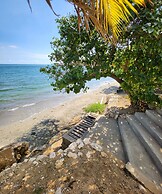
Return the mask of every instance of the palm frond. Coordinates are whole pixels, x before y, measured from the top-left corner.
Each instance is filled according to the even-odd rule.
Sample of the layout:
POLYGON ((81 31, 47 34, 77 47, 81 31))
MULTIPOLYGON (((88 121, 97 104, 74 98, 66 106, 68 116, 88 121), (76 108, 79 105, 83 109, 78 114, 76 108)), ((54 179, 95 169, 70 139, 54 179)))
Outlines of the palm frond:
POLYGON ((73 4, 77 7, 79 11, 77 13, 79 18, 83 18, 84 22, 92 22, 93 24, 102 36, 107 39, 111 39, 116 40, 119 36, 120 34, 123 29, 124 25, 128 24, 131 16, 131 11, 132 11, 137 14, 137 11, 131 2, 139 6, 145 6, 145 0, 131 0, 133 1, 127 0, 69 0, 67 1, 73 4))
MULTIPOLYGON (((82 25, 83 22, 87 30, 89 30, 89 23, 92 23, 95 27, 98 32, 106 39, 111 39, 116 40, 119 36, 125 25, 129 23, 132 11, 137 14, 137 11, 134 5, 143 6, 145 6, 145 1, 151 2, 151 0, 67 0, 68 2, 73 4, 78 15, 78 26, 82 25)), ((51 0, 45 0, 54 13, 56 15, 51 4, 51 0)), ((27 1, 30 7, 30 0, 27 0, 27 1)))

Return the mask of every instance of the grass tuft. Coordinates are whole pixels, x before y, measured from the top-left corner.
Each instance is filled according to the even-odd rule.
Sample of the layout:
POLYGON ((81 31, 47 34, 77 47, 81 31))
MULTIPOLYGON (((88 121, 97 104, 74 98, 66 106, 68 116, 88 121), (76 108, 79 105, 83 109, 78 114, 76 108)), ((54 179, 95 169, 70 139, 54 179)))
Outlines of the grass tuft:
POLYGON ((101 104, 98 102, 99 103, 95 103, 88 105, 85 109, 84 107, 84 111, 88 113, 91 112, 96 113, 100 113, 100 114, 104 112, 106 105, 105 104, 101 104))

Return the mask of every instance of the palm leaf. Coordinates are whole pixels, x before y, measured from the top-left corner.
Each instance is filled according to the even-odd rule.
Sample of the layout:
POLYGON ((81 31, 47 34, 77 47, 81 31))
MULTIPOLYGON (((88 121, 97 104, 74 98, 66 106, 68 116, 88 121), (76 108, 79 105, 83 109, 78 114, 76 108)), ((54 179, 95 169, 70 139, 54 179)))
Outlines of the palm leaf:
POLYGON ((49 6, 53 12, 56 16, 58 16, 60 15, 56 14, 52 6, 50 1, 52 0, 46 0, 46 2, 49 6))
MULTIPOLYGON (((117 40, 117 39, 120 35, 125 25, 129 23, 131 15, 131 11, 132 11, 137 14, 137 11, 133 5, 133 3, 136 5, 141 6, 145 6, 145 1, 147 1, 151 2, 151 0, 67 0, 68 2, 73 4, 77 13, 78 17, 78 26, 82 25, 84 22, 84 26, 85 24, 87 30, 89 30, 89 23, 92 23, 100 34, 106 39, 110 39, 117 40)), ((51 0, 45 0, 54 13, 56 15, 51 4, 51 0)), ((27 0, 27 1, 30 7, 30 0, 27 0)))
POLYGON ((120 35, 122 30, 123 30, 124 25, 128 24, 130 20, 129 20, 131 16, 131 11, 132 11, 137 14, 137 11, 131 2, 133 1, 134 3, 139 6, 144 6, 145 4, 145 0, 132 0, 132 1, 128 0, 78 0, 69 0, 67 1, 73 4, 77 7, 80 8, 80 13, 77 12, 78 16, 81 17, 81 14, 83 19, 86 22, 92 22, 96 28, 101 34, 104 38, 106 38, 116 40, 119 36, 120 35))

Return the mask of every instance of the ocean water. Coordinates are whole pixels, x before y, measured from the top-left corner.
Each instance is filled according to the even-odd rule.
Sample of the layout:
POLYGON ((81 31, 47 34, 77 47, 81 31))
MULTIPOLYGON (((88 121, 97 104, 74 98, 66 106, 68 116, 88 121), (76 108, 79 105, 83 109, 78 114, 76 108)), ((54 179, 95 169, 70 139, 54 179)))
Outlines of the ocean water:
POLYGON ((51 86, 50 88, 50 83, 47 76, 46 75, 39 72, 39 69, 44 66, 42 65, 0 65, 0 107, 1 111, 3 109, 16 108, 16 104, 18 106, 27 106, 26 102, 35 102, 39 97, 43 97, 45 95, 50 96, 48 95, 52 93, 53 92, 51 86))
MULTIPOLYGON (((40 73, 40 68, 47 65, 27 65, 17 64, 11 65, 1 64, 0 67, 0 125, 7 124, 9 122, 13 122, 18 120, 22 120, 32 115, 52 106, 56 106, 73 97, 77 95, 70 93, 72 94, 67 94, 59 92, 54 92, 50 85, 50 81, 47 75, 40 73)), ((98 87, 104 83, 114 81, 113 79, 109 78, 102 78, 104 79, 90 81, 87 85, 88 85, 90 89, 94 89, 98 87)))

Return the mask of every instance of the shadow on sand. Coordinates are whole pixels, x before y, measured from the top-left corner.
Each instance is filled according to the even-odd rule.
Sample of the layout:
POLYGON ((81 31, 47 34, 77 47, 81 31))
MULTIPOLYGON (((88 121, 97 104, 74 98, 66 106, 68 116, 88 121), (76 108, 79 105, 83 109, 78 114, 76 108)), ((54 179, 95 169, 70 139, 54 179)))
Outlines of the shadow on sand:
POLYGON ((30 151, 34 151, 33 150, 40 152, 38 151, 42 151, 49 142, 52 137, 56 135, 59 131, 58 129, 58 125, 59 121, 57 120, 55 120, 47 119, 34 126, 31 130, 31 131, 26 134, 22 137, 17 140, 18 142, 25 141, 29 143, 30 147, 30 151))

